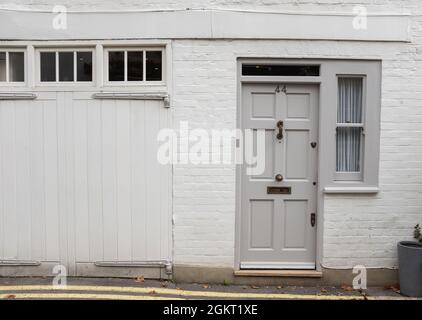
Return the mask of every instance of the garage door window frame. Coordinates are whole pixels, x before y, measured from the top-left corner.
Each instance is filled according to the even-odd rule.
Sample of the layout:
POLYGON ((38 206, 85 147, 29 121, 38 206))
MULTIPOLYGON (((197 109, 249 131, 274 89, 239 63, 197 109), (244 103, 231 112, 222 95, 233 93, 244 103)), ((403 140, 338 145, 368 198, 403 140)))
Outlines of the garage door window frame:
MULTIPOLYGON (((37 47, 35 51, 35 64, 34 62, 36 79, 35 84, 41 87, 52 86, 56 87, 58 86, 73 87, 71 86, 95 87, 97 82, 96 75, 96 51, 94 47, 37 47), (75 53, 80 52, 91 52, 92 56, 92 81, 77 81, 77 74, 78 73, 74 72, 74 77, 73 81, 59 81, 59 66, 58 56, 60 52, 73 52, 75 57, 75 53), (41 52, 56 52, 56 77, 55 81, 41 81, 41 52)), ((76 71, 77 65, 75 59, 73 67, 76 71)))
POLYGON ((28 65, 27 57, 28 57, 26 48, 18 47, 0 47, 0 52, 6 54, 6 80, 4 81, 0 81, 0 87, 23 87, 27 86, 27 81, 28 77, 27 73, 28 65), (24 54, 24 81, 10 81, 9 78, 9 62, 10 58, 8 57, 10 52, 20 52, 24 54))
POLYGON ((144 46, 104 46, 103 51, 103 74, 104 86, 109 87, 136 87, 151 87, 166 86, 166 76, 167 72, 166 67, 167 66, 166 59, 166 52, 164 47, 144 46), (132 51, 143 51, 143 81, 127 81, 127 53, 132 51), (109 53, 114 51, 123 51, 124 55, 125 81, 109 81, 109 53), (161 51, 162 55, 161 68, 161 81, 146 81, 146 53, 149 51, 161 51))

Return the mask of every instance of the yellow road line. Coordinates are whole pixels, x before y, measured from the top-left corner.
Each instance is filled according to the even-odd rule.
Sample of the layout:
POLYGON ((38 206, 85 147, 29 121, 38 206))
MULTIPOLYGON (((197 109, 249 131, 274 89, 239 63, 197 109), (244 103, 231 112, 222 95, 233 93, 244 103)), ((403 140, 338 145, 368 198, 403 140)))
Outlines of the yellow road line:
MULTIPOLYGON (((167 297, 153 296, 126 295, 112 294, 104 294, 82 293, 15 293, 11 294, 4 294, 0 295, 0 299, 93 299, 98 300, 102 299, 111 300, 174 300, 174 298, 167 297)), ((179 298, 176 300, 184 300, 179 298)))
POLYGON ((64 291, 90 291, 135 293, 147 294, 153 292, 158 295, 167 295, 184 296, 208 298, 238 298, 261 299, 301 299, 324 300, 362 300, 365 298, 357 295, 353 296, 320 295, 300 294, 255 293, 233 292, 200 291, 188 290, 184 290, 164 288, 144 287, 130 287, 108 286, 95 286, 69 285, 65 288, 59 289, 50 285, 23 285, 19 286, 0 286, 0 291, 14 292, 17 291, 53 291, 57 292, 64 291))

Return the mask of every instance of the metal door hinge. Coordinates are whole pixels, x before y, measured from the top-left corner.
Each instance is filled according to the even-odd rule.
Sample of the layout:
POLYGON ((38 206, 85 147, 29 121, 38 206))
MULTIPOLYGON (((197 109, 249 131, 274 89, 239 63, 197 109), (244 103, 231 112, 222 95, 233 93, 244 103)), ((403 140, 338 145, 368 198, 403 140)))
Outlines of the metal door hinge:
POLYGON ((314 227, 316 223, 316 213, 311 213, 311 220, 310 218, 311 222, 311 226, 314 227))

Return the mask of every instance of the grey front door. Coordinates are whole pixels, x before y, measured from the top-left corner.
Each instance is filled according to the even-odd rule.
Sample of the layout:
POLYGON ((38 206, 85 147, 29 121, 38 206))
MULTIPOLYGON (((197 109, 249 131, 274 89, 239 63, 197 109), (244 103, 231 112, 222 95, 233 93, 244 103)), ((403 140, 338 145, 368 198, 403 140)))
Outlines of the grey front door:
MULTIPOLYGON (((265 130, 265 142, 265 170, 257 175, 249 175, 246 164, 242 165, 241 184, 241 202, 240 267, 246 269, 264 268, 269 269, 315 269, 316 233, 316 223, 317 158, 317 134, 319 89, 318 85, 300 84, 244 84, 242 88, 241 119, 243 129, 255 131, 265 130)), ((253 149, 258 152, 257 141, 253 141, 253 149)), ((251 136, 258 140, 259 135, 255 133, 251 136)))

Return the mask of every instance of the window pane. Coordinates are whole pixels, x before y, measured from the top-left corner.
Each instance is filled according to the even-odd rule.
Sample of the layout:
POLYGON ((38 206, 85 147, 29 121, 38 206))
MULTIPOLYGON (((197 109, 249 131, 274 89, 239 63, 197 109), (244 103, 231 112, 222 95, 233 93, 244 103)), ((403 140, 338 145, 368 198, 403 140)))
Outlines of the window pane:
POLYGON ((124 52, 122 51, 110 51, 109 54, 109 81, 124 81, 124 52))
POLYGON ((270 65, 248 64, 243 64, 242 67, 242 75, 251 76, 319 76, 319 65, 270 65))
POLYGON ((41 52, 40 55, 41 80, 42 81, 55 81, 56 79, 56 57, 55 52, 41 52))
POLYGON ((24 53, 22 52, 9 52, 9 81, 12 82, 23 82, 24 80, 24 53))
POLYGON ((336 146, 337 150, 336 155, 336 172, 360 172, 361 145, 362 133, 362 127, 337 127, 336 146))
POLYGON ((146 80, 149 81, 161 81, 162 79, 162 52, 160 51, 148 51, 146 54, 146 80))
POLYGON ((337 122, 340 123, 362 123, 362 97, 363 79, 355 77, 351 78, 342 77, 338 79, 338 99, 337 122))
POLYGON ((6 53, 4 52, 0 52, 0 81, 6 81, 6 53))
POLYGON ((77 81, 92 81, 92 52, 77 52, 77 81))
POLYGON ((73 81, 74 79, 74 53, 72 52, 59 52, 59 81, 73 81))
POLYGON ((128 65, 128 81, 142 81, 143 79, 143 51, 139 51, 135 52, 131 51, 127 53, 128 65))

